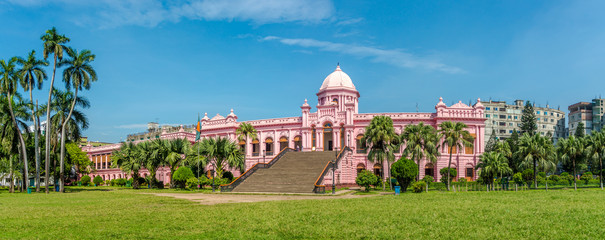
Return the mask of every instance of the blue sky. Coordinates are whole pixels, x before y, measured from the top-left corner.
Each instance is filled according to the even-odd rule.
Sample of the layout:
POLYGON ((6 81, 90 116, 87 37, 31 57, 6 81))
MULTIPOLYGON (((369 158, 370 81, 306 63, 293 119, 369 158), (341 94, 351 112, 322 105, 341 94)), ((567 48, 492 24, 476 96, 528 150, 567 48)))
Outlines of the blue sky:
MULTIPOLYGON (((566 110, 567 106, 579 101, 587 101, 603 93, 605 66, 605 1, 307 1, 269 0, 265 1, 235 0, 230 1, 198 0, 183 1, 133 0, 0 0, 0 21, 3 27, 0 42, 0 59, 26 55, 32 48, 41 53, 40 35, 53 26, 73 40, 68 45, 78 49, 89 49, 98 56, 94 64, 100 79, 84 94, 93 106, 85 111, 91 123, 85 133, 91 140, 117 142, 130 133, 145 131, 146 122, 158 121, 162 124, 194 124, 197 114, 207 112, 210 117, 219 113, 225 117, 233 107, 240 120, 247 120, 300 115, 300 106, 307 98, 313 107, 316 103, 316 93, 324 78, 333 71, 337 63, 350 75, 360 94, 360 112, 414 112, 418 103, 419 111, 432 112, 440 95, 448 105, 461 100, 466 103, 477 98, 510 101, 524 99, 566 110)), ((46 81, 45 90, 36 92, 37 99, 44 101, 50 83, 46 81)))

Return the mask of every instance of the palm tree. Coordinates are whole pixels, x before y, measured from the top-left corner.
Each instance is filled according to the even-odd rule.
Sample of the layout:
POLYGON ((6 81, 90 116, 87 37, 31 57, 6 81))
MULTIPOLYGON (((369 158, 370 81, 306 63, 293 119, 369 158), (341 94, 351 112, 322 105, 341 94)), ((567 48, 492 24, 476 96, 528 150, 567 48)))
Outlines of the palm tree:
POLYGON ((39 192, 40 188, 40 159, 39 136, 39 122, 37 122, 38 117, 36 113, 38 112, 37 106, 34 102, 32 94, 34 87, 41 91, 43 80, 47 79, 47 75, 43 67, 49 65, 46 60, 40 60, 35 57, 35 50, 32 50, 26 59, 20 58, 17 59, 18 64, 22 66, 22 67, 19 71, 22 80, 21 84, 25 91, 29 91, 31 104, 31 115, 34 127, 34 148, 35 156, 36 174, 35 178, 36 192, 39 192))
POLYGON ((208 165, 207 158, 200 153, 199 150, 201 147, 201 142, 195 142, 193 146, 188 149, 189 150, 188 152, 185 156, 185 162, 188 166, 192 166, 193 170, 193 166, 197 166, 197 176, 199 179, 200 167, 200 166, 204 166, 208 165))
POLYGON ((138 157, 137 145, 131 142, 129 142, 121 145, 120 149, 116 151, 112 154, 112 168, 119 168, 124 172, 131 175, 133 180, 133 188, 138 189, 139 187, 138 181, 139 175, 139 171, 144 167, 144 163, 141 158, 138 157))
POLYGON ((240 170, 244 168, 244 160, 243 155, 239 149, 239 146, 235 143, 229 140, 228 138, 219 137, 217 138, 210 138, 204 139, 200 142, 201 146, 201 154, 206 157, 207 161, 214 167, 216 174, 219 178, 223 176, 223 172, 225 167, 234 167, 240 169, 240 170))
MULTIPOLYGON (((63 57, 63 51, 67 48, 64 44, 71 40, 63 35, 58 34, 56 28, 53 27, 52 29, 46 31, 46 33, 40 38, 43 42, 43 53, 44 59, 47 59, 50 54, 54 54, 54 59, 53 70, 48 97, 47 103, 50 103, 54 87, 54 83, 57 64, 59 59, 60 61, 63 57)), ((49 173, 50 151, 50 134, 51 125, 50 118, 51 104, 48 104, 47 107, 46 120, 47 118, 46 131, 46 146, 45 157, 46 161, 45 168, 45 189, 46 193, 49 193, 49 179, 48 175, 49 173)))
MULTIPOLYGON (((436 129, 429 125, 425 125, 421 122, 415 126, 414 124, 406 126, 403 133, 401 135, 401 142, 405 142, 405 147, 403 153, 404 155, 408 156, 417 163, 419 171, 420 173, 420 160, 425 157, 432 163, 436 163, 439 153, 438 149, 439 149, 438 137, 434 137, 437 135, 436 129)), ((419 181, 419 173, 416 180, 419 181)))
MULTIPOLYGON (((53 125, 53 128, 46 134, 51 135, 54 143, 52 152, 55 153, 55 149, 58 144, 59 139, 64 146, 64 141, 69 140, 74 142, 78 142, 81 136, 82 129, 87 129, 89 124, 86 116, 78 109, 74 109, 73 103, 80 108, 88 108, 90 105, 89 101, 85 98, 81 96, 76 97, 72 92, 55 89, 53 92, 53 98, 51 104, 51 109, 53 110, 54 114, 47 123, 53 125), (61 135, 57 134, 59 129, 66 129, 61 131, 61 135)), ((62 174, 64 170, 64 164, 60 163, 59 177, 60 187, 60 191, 63 192, 62 185, 64 181, 64 175, 62 174)))
MULTIPOLYGON (((394 154, 398 146, 392 144, 397 142, 398 137, 394 130, 392 118, 386 116, 375 116, 367 127, 362 140, 369 148, 367 158, 373 162, 384 162, 383 169, 384 173, 384 166, 387 166, 385 177, 388 173, 390 186, 392 190, 392 184, 390 180, 390 171, 389 162, 393 162, 395 158, 394 154)), ((383 190, 385 190, 385 186, 383 184, 383 190)))
MULTIPOLYGON (((24 174, 25 182, 24 186, 26 189, 29 187, 28 166, 28 161, 25 141, 21 132, 19 129, 18 122, 15 116, 13 109, 13 104, 14 100, 13 98, 17 91, 18 83, 20 83, 20 76, 16 68, 16 63, 18 59, 14 57, 7 62, 3 60, 0 60, 0 88, 6 95, 9 111, 11 117, 12 123, 17 132, 18 138, 21 144, 21 155, 23 160, 24 168, 24 174)), ((29 129, 25 128, 25 132, 29 129)))
POLYGON ((0 155, 0 178, 6 178, 10 179, 9 189, 9 193, 14 193, 14 181, 22 177, 19 171, 20 167, 21 168, 18 155, 14 154, 8 154, 6 155, 0 155))
POLYGON ((167 140, 164 141, 164 144, 166 144, 167 154, 165 159, 165 163, 169 166, 171 174, 170 179, 171 189, 173 186, 173 174, 178 167, 182 166, 185 160, 184 155, 188 154, 191 145, 189 141, 190 140, 178 138, 177 139, 167 140))
POLYGON ((480 162, 477 164, 476 169, 480 169, 478 174, 486 177, 483 178, 491 182, 494 177, 499 175, 502 180, 503 174, 508 174, 512 173, 512 170, 508 164, 508 159, 500 152, 493 151, 491 152, 487 152, 483 153, 480 157, 480 162))
POLYGON ((567 139, 560 139, 557 143, 557 153, 560 159, 565 163, 572 163, 574 183, 574 189, 577 190, 576 179, 576 165, 579 164, 585 151, 586 144, 583 137, 578 138, 572 135, 567 139))
POLYGON ((541 166, 545 169, 554 168, 557 166, 554 162, 555 157, 554 150, 552 142, 549 138, 540 136, 539 134, 532 135, 526 132, 519 140, 519 146, 517 154, 522 161, 520 165, 521 168, 533 168, 534 178, 534 187, 537 188, 537 174, 538 166, 541 166))
MULTIPOLYGON (((249 138, 253 138, 251 139, 257 138, 257 131, 251 124, 244 122, 239 125, 239 128, 236 129, 236 133, 240 141, 244 140, 246 144, 244 145, 244 149, 242 149, 244 152, 244 164, 245 162, 245 158, 248 151, 247 151, 249 140, 249 138)), ((243 171, 245 171, 245 164, 244 167, 243 171)))
MULTIPOLYGON (((473 147, 474 138, 470 134, 468 131, 464 130, 468 126, 461 122, 456 122, 446 121, 439 124, 441 134, 443 137, 444 144, 446 144, 449 150, 449 156, 448 169, 451 169, 452 154, 454 149, 462 149, 462 147, 473 147)), ((447 186, 448 192, 450 189, 450 174, 447 174, 447 186)))
MULTIPOLYGON (((83 50, 79 54, 77 50, 70 48, 66 48, 69 58, 61 61, 58 66, 60 67, 67 66, 67 67, 63 72, 63 80, 66 85, 66 89, 70 90, 72 86, 74 89, 74 97, 68 114, 64 122, 61 123, 61 136, 66 136, 65 134, 68 119, 70 119, 75 107, 78 96, 78 91, 84 89, 89 89, 91 82, 95 82, 97 78, 96 72, 90 64, 95 59, 95 55, 89 50, 83 50)), ((60 158, 60 192, 64 192, 64 185, 63 181, 65 152, 65 138, 61 137, 60 158)))
POLYGON ((603 129, 599 132, 592 132, 592 135, 588 139, 586 150, 586 154, 593 162, 598 164, 600 168, 599 171, 600 188, 603 189, 603 159, 605 155, 605 129, 603 129))

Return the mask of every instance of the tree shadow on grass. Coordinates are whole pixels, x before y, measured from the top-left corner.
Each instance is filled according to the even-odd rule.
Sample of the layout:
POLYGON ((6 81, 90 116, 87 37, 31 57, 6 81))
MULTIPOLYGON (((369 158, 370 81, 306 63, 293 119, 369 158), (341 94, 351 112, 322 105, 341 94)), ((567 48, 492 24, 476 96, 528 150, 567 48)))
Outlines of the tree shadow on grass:
POLYGON ((70 193, 87 192, 104 192, 113 191, 114 189, 93 188, 65 188, 65 193, 70 193))

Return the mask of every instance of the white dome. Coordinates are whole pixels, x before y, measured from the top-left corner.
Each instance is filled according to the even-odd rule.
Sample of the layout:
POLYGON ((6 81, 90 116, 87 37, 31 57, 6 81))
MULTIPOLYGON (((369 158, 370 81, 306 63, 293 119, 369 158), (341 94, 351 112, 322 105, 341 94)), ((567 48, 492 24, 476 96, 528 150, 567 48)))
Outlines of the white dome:
POLYGON ((350 77, 337 66, 336 70, 325 78, 321 87, 320 86, 320 91, 329 88, 344 88, 342 87, 349 88, 355 90, 355 87, 350 77))

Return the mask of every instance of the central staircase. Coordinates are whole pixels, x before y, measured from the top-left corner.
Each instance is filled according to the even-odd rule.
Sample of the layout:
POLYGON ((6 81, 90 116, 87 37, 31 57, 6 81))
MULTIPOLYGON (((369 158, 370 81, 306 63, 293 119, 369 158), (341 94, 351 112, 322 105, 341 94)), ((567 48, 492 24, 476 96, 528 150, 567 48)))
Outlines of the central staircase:
POLYGON ((262 168, 258 169, 233 188, 232 192, 260 192, 283 193, 313 193, 316 181, 321 174, 328 163, 336 157, 335 152, 331 151, 319 152, 285 152, 279 159, 275 159, 277 162, 268 168, 262 168))

